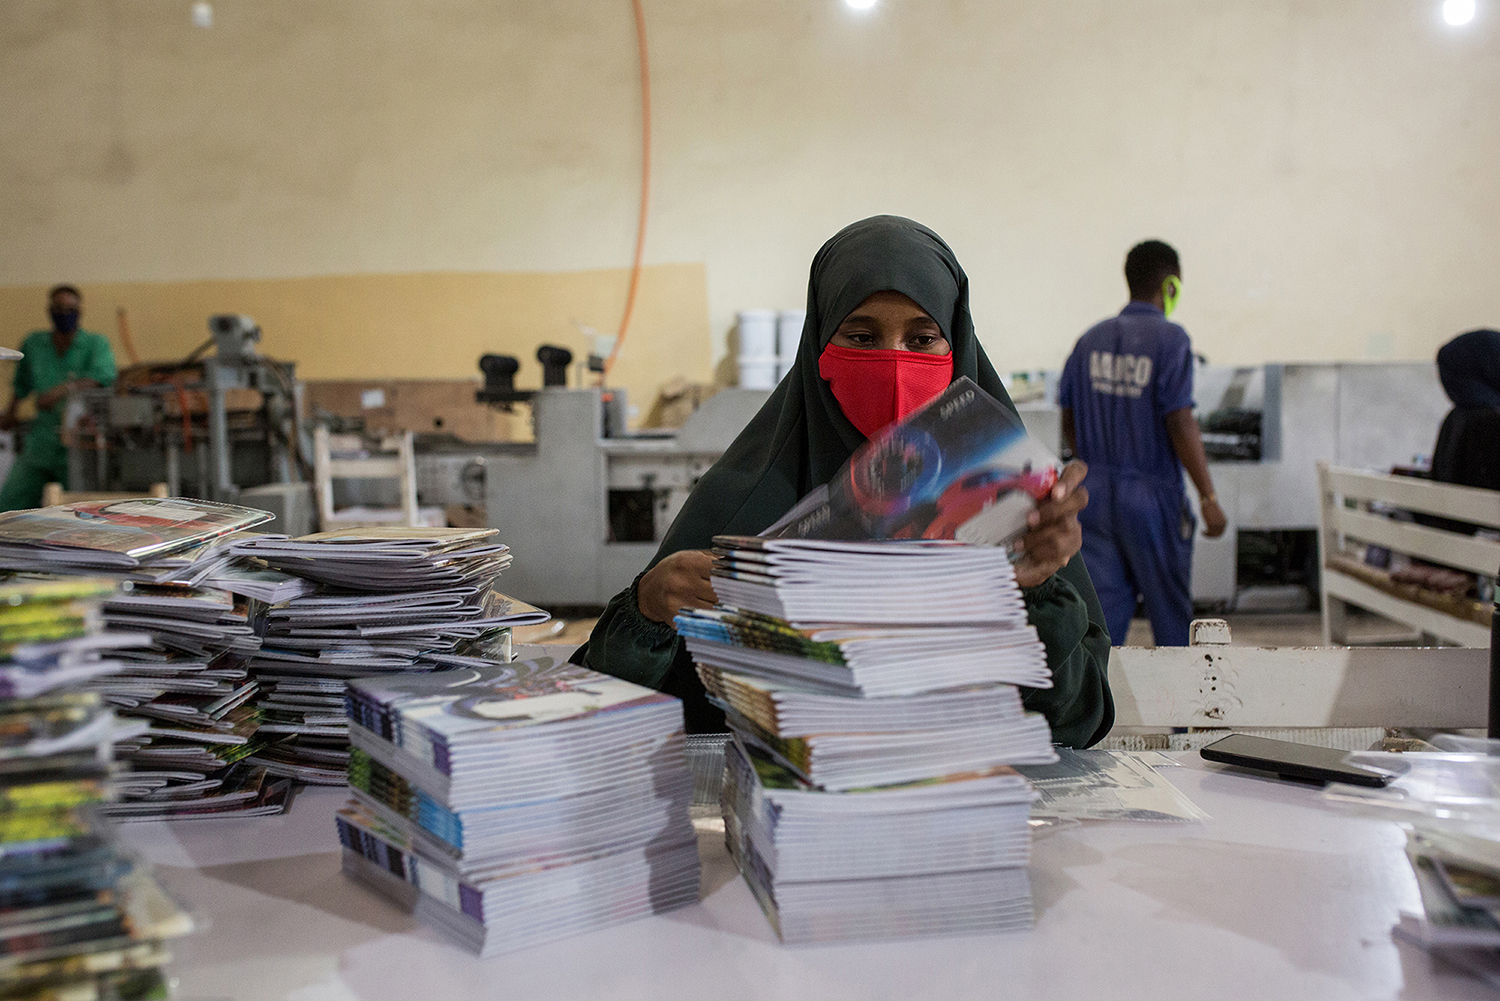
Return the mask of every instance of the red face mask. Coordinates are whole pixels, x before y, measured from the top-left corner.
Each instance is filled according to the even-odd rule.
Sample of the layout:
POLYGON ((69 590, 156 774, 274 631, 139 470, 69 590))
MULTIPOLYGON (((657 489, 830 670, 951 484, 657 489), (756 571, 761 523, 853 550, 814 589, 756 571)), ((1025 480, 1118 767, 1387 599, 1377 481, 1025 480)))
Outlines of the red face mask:
POLYGON ((820 356, 819 375, 828 382, 845 415, 869 439, 884 427, 905 417, 945 390, 952 381, 953 354, 937 355, 914 351, 853 349, 828 344, 820 356))

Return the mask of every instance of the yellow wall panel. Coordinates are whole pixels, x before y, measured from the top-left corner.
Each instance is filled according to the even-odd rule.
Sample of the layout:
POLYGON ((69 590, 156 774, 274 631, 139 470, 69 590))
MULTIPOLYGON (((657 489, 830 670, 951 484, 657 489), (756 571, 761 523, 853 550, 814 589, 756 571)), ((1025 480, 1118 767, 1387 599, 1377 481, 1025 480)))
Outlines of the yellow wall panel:
MULTIPOLYGON (((207 318, 214 313, 235 312, 252 316, 263 328, 262 353, 295 362, 303 379, 440 379, 478 376, 477 360, 483 353, 512 353, 522 360, 517 386, 539 386, 542 372, 534 357, 537 345, 548 342, 570 348, 580 363, 593 346, 583 326, 611 335, 618 329, 629 277, 628 268, 555 273, 422 273, 167 282, 104 282, 85 285, 85 327, 110 335, 121 365, 127 360, 117 334, 116 309, 124 306, 134 342, 144 361, 183 357, 208 337, 207 318)), ((610 382, 628 389, 631 401, 645 412, 662 383, 680 375, 690 381, 709 381, 711 358, 705 268, 698 264, 660 264, 643 268, 633 319, 610 382)), ((0 343, 16 346, 27 331, 46 326, 44 285, 0 286, 0 343)))

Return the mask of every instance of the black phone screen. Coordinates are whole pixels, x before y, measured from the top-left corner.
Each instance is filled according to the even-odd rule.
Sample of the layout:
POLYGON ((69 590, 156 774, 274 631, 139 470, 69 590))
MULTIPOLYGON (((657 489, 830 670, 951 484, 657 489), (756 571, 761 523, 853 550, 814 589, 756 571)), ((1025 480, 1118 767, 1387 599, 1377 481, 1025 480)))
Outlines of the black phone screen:
POLYGON ((1206 760, 1248 768, 1273 772, 1280 777, 1307 782, 1337 782, 1376 787, 1385 785, 1395 776, 1345 762, 1346 751, 1242 734, 1233 734, 1200 749, 1201 756, 1206 760))

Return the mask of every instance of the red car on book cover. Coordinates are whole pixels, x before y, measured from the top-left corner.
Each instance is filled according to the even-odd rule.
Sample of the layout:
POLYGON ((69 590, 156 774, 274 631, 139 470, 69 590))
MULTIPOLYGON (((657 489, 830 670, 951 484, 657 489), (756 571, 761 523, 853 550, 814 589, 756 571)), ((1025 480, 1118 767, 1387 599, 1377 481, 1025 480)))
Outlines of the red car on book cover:
POLYGON ((961 526, 1014 490, 1020 490, 1039 500, 1057 483, 1057 469, 1049 465, 1036 470, 1029 461, 1021 467, 994 465, 982 467, 958 478, 932 500, 919 500, 940 479, 943 452, 931 434, 917 428, 897 426, 886 436, 874 443, 870 462, 850 464, 848 473, 851 492, 861 510, 878 522, 884 522, 880 536, 899 539, 952 539, 961 526))

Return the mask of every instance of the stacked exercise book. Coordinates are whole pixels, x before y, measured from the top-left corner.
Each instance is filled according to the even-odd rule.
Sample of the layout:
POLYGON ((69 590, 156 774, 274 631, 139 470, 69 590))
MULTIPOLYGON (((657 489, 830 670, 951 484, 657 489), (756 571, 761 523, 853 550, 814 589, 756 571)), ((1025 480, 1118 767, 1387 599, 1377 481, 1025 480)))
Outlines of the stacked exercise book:
POLYGON ((261 645, 253 621, 261 596, 304 592, 313 586, 232 554, 231 549, 257 535, 249 530, 273 517, 265 511, 190 499, 140 498, 86 502, 0 515, 0 570, 106 575, 119 589, 103 601, 104 622, 113 629, 144 635, 143 643, 117 652, 122 668, 88 682, 88 688, 121 714, 150 722, 116 747, 116 756, 131 768, 118 778, 116 800, 100 808, 121 819, 162 819, 279 813, 287 801, 290 786, 250 759, 265 738, 259 735, 259 713, 250 702, 257 689, 245 662, 261 645))
POLYGON ((120 745, 116 752, 131 763, 132 771, 121 779, 122 800, 108 808, 119 819, 191 819, 224 815, 264 815, 282 812, 290 787, 249 759, 265 740, 258 734, 260 715, 250 702, 257 690, 245 664, 261 643, 250 621, 252 601, 217 588, 135 584, 104 601, 104 617, 110 628, 146 632, 152 639, 151 646, 130 652, 126 673, 107 677, 92 686, 123 714, 152 721, 150 729, 134 740, 120 745))
POLYGON ((160 967, 169 959, 164 942, 191 930, 191 921, 160 889, 147 867, 120 852, 100 811, 115 795, 112 743, 145 725, 117 719, 98 694, 83 690, 82 683, 122 669, 119 653, 149 637, 103 632, 99 604, 117 588, 114 580, 80 577, 45 579, 19 575, 0 585, 0 998, 159 998, 167 995, 160 967))
POLYGON ((498 592, 494 582, 511 561, 508 547, 496 541, 494 529, 375 527, 327 532, 293 539, 266 536, 235 547, 234 553, 309 582, 311 589, 269 609, 264 618, 264 640, 248 664, 258 689, 252 705, 259 718, 259 734, 276 739, 253 758, 273 773, 311 783, 344 784, 349 761, 345 687, 350 679, 403 672, 479 668, 510 660, 510 628, 547 621, 549 614, 498 592))
POLYGON ((1032 914, 1028 877, 1030 786, 1009 765, 1056 761, 1045 718, 1024 710, 1017 686, 1050 687, 1050 673, 1004 549, 949 542, 856 542, 719 537, 712 580, 721 605, 709 611, 684 610, 675 620, 709 695, 724 708, 731 730, 722 800, 730 851, 782 940, 790 943, 988 931, 1030 926, 1032 914))
POLYGON ((349 682, 352 753, 348 775, 354 798, 337 818, 346 874, 401 904, 466 947, 486 956, 620 923, 694 902, 700 885, 697 841, 689 816, 693 788, 686 761, 681 703, 671 696, 548 658, 439 672, 370 678, 349 682))

